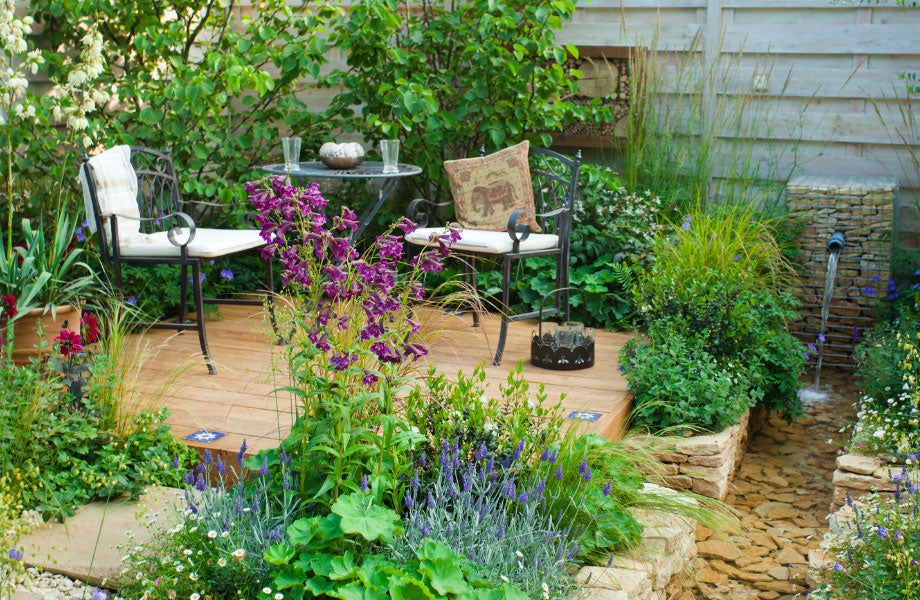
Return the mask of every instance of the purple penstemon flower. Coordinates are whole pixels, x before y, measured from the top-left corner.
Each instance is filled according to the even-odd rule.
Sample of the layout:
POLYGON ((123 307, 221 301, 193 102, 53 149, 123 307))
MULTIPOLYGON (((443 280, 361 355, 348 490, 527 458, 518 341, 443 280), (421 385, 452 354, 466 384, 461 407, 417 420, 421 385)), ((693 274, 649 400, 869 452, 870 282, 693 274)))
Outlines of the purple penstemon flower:
POLYGON ((229 269, 222 269, 220 272, 220 276, 224 279, 229 280, 233 280, 234 276, 233 272, 229 269))

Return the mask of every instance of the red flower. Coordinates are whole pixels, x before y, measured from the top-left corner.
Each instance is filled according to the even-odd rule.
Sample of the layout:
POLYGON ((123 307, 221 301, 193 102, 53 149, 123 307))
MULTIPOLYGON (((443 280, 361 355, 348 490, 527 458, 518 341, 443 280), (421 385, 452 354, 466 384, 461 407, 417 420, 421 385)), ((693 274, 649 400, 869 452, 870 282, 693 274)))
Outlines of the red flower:
MULTIPOLYGON (((14 249, 15 248, 20 248, 27 249, 26 245, 24 243, 18 242, 13 244, 14 249)), ((22 265, 24 261, 24 258, 22 254, 18 253, 15 254, 17 254, 18 262, 19 265, 22 265)))
POLYGON ((62 329, 59 335, 53 340, 59 343, 59 350, 62 357, 66 358, 83 350, 81 335, 79 333, 71 332, 65 329, 62 329))
POLYGON ((16 305, 16 298, 11 294, 7 294, 0 297, 0 303, 2 303, 2 309, 0 309, 0 316, 4 316, 9 319, 15 317, 18 312, 16 305))
POLYGON ((86 343, 93 343, 97 341, 99 337, 100 329, 97 317, 91 313, 87 313, 82 316, 81 321, 83 328, 83 338, 86 343))

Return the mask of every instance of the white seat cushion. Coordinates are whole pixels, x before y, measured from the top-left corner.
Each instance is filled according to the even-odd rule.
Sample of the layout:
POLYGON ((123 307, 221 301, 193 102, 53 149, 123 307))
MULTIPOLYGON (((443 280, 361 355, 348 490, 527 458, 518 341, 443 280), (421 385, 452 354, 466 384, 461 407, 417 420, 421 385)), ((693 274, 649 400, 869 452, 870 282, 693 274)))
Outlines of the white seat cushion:
MULTIPOLYGON (((196 236, 188 246, 188 256, 203 258, 214 258, 259 247, 266 244, 258 230, 203 229, 196 229, 196 236)), ((172 244, 167 237, 167 232, 157 232, 120 243, 121 255, 127 257, 173 257, 180 256, 180 248, 172 244)), ((187 238, 188 232, 187 228, 181 228, 181 233, 177 232, 176 239, 181 242, 187 238)))
MULTIPOLYGON (((512 251, 513 243, 510 237, 506 231, 491 231, 464 229, 458 229, 461 239, 452 245, 452 249, 456 250, 494 254, 504 254, 512 251)), ((519 252, 526 252, 549 249, 557 247, 559 239, 557 235, 532 233, 520 243, 519 252)), ((431 245, 430 238, 432 233, 447 234, 447 228, 421 228, 405 236, 406 241, 419 245, 431 245)))

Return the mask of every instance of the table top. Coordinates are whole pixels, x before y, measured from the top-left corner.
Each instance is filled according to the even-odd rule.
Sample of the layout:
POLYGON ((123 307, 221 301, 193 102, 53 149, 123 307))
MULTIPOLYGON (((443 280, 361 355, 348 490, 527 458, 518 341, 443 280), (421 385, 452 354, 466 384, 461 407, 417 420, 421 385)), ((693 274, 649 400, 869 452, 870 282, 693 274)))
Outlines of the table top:
POLYGON ((399 171, 394 173, 383 173, 383 163, 378 161, 366 161, 352 169, 333 169, 318 161, 298 162, 298 168, 289 172, 285 170, 284 164, 270 164, 260 168, 267 173, 278 175, 289 175, 296 178, 337 178, 346 179, 353 178, 357 179, 394 178, 412 176, 421 173, 421 168, 414 165, 401 163, 397 164, 399 171))

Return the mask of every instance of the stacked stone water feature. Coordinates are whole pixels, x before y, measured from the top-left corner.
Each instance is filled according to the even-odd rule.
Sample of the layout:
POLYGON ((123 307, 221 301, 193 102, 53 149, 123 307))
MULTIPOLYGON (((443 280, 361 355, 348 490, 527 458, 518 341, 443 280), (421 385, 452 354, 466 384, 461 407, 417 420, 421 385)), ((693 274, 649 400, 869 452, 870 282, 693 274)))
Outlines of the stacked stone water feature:
POLYGON ((827 240, 836 231, 845 232, 846 244, 839 258, 835 288, 828 315, 823 365, 844 368, 853 368, 852 349, 872 323, 872 309, 879 296, 887 296, 891 250, 891 236, 898 184, 897 178, 879 177, 799 176, 791 179, 785 188, 789 213, 800 218, 804 227, 799 243, 800 257, 804 268, 796 296, 804 303, 800 310, 801 320, 791 329, 803 342, 818 345, 823 297, 828 259, 827 240))

